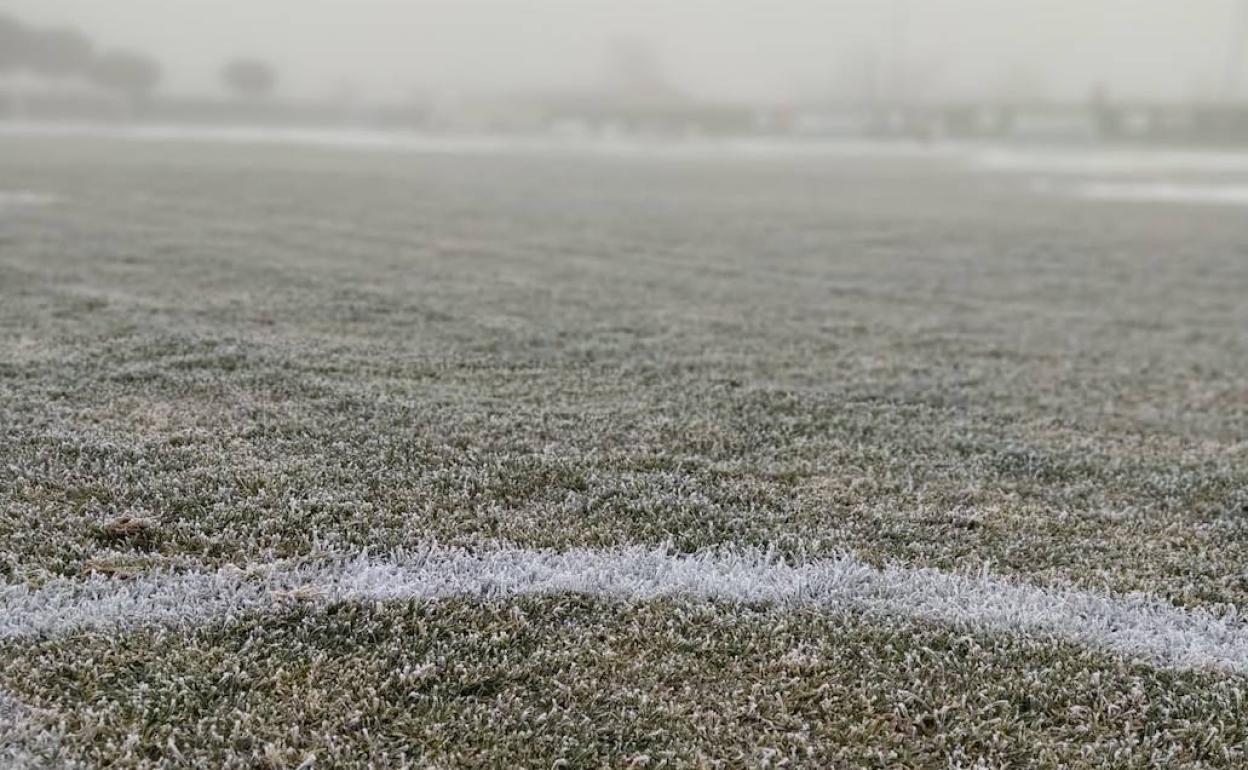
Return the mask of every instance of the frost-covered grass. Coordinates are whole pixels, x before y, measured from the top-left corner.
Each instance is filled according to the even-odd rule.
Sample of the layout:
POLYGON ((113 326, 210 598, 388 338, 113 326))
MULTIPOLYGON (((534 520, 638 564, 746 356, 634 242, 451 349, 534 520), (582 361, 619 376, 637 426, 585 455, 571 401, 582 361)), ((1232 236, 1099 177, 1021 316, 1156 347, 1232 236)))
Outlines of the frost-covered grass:
MULTIPOLYGON (((43 205, 0 210, 0 581, 33 589, 63 581, 193 573, 371 551, 378 559, 433 539, 451 546, 503 541, 524 549, 652 547, 670 541, 676 554, 759 546, 796 565, 849 552, 867 563, 974 575, 982 565, 1015 584, 1149 597, 1218 615, 1248 602, 1248 261, 1240 212, 1219 208, 1095 205, 1035 195, 1024 179, 978 175, 944 161, 831 158, 625 158, 433 155, 6 137, 0 141, 1 188, 42 196, 43 205)), ((222 715, 161 727, 184 696, 172 683, 193 661, 184 644, 252 679, 301 648, 285 640, 250 659, 229 645, 273 627, 267 612, 202 629, 8 640, 12 661, 55 660, 64 682, 44 687, 15 662, 0 685, 35 708, 54 707, 75 751, 102 764, 131 750, 83 740, 97 716, 116 739, 186 729, 177 750, 208 767, 230 750, 210 729, 222 715)), ((1157 672, 1068 645, 979 634, 980 643, 1008 648, 983 674, 999 688, 1035 679, 1082 710, 1091 760, 1135 729, 1212 765, 1234 766, 1242 735, 1152 728, 1158 703, 1222 717, 1246 690, 1238 675, 1157 672), (1142 677, 1144 695, 1128 710, 1121 691, 1089 692, 1066 666, 1142 677)), ((857 671, 737 680, 706 669, 686 698, 675 680, 649 686, 646 709, 681 702, 670 723, 685 757, 746 745, 773 729, 720 702, 702 717, 695 703, 747 683, 784 700, 828 683, 839 717, 808 718, 817 757, 887 744, 868 710, 853 728, 857 671)), ((453 740, 427 753, 501 764, 524 746, 513 720, 544 713, 526 691, 500 687, 518 710, 490 723, 491 705, 443 698, 453 740)), ((535 756, 550 760, 564 737, 571 765, 626 763, 591 705, 624 692, 607 667, 591 671, 535 756)), ((556 633, 563 604, 589 607, 599 634, 673 635, 689 612, 735 629, 742 610, 660 602, 643 605, 637 627, 619 605, 548 598, 518 600, 556 633)), ((296 716, 325 691, 337 709, 351 697, 320 683, 223 702, 259 745, 296 723, 310 736, 328 716, 296 716)), ((984 757, 1060 744, 1053 756, 1077 757, 1075 727, 1018 733, 979 710, 961 723, 984 757)), ((852 620, 842 636, 831 619, 800 616, 832 639, 888 661, 891 634, 925 642, 950 630, 902 620, 852 620)), ((431 614, 429 633, 489 637, 493 609, 402 600, 358 612, 431 614)), ((360 708, 390 747, 440 728, 390 690, 360 708)), ((980 696, 947 654, 918 665, 933 710, 980 696)), ((368 630, 330 625, 334 658, 388 677, 368 656, 368 630)), ((736 652, 758 662, 777 650, 765 630, 779 615, 742 624, 736 652)), ((553 656, 542 688, 575 675, 561 668, 604 649, 590 633, 583 649, 529 648, 553 656)), ((959 757, 935 730, 915 765, 945 767, 959 757)), ((897 673, 880 679, 881 709, 910 688, 897 673)), ((147 758, 176 766, 161 737, 147 758)), ((302 611, 312 624, 331 611, 320 605, 302 611)))
POLYGON ((187 632, 146 631, 118 642, 107 634, 86 634, 2 648, 0 679, 36 704, 64 713, 63 733, 85 759, 114 767, 295 768, 315 756, 317 767, 781 766, 822 767, 1078 767, 1082 768, 1243 767, 1248 738, 1243 679, 1161 670, 1045 639, 977 634, 925 624, 867 621, 859 616, 760 612, 739 608, 666 602, 621 605, 570 597, 495 602, 467 600, 297 607, 265 622, 226 622, 187 632))

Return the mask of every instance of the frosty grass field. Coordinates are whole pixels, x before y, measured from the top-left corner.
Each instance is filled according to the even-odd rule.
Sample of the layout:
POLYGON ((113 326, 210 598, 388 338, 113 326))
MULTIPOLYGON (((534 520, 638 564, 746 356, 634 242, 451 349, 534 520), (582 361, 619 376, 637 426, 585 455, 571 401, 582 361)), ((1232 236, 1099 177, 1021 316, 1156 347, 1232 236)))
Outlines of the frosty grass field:
POLYGON ((177 138, 6 135, 0 147, 0 768, 175 768, 558 767, 1243 768, 1248 761, 1248 432, 1248 164, 1173 155, 1066 156, 857 151, 598 152, 177 138))

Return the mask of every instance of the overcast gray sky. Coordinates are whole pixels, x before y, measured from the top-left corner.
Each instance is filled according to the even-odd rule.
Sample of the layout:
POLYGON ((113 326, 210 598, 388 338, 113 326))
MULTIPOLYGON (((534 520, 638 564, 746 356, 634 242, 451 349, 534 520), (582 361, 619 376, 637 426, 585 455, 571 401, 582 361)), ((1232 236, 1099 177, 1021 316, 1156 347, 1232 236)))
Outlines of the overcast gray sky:
POLYGON ((350 81, 375 99, 424 90, 483 90, 589 85, 601 77, 605 52, 613 38, 643 39, 651 43, 674 80, 689 91, 707 96, 780 99, 805 96, 858 82, 873 50, 884 64, 903 56, 929 89, 945 95, 997 91, 1011 87, 1081 98, 1099 80, 1119 94, 1161 96, 1213 95, 1224 81, 1237 0, 701 0, 0 0, 0 7, 33 22, 79 24, 100 42, 144 48, 165 61, 167 88, 183 91, 213 90, 221 61, 235 54, 263 54, 281 65, 287 91, 305 95, 325 94, 350 81), (908 24, 898 24, 907 5, 908 24))

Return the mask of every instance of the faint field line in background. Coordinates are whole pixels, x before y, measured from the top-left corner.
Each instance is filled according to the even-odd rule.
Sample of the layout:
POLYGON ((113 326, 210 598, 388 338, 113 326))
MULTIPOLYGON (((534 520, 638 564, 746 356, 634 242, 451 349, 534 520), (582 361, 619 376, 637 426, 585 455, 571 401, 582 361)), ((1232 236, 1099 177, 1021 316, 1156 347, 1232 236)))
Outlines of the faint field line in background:
POLYGON ((25 190, 0 190, 0 210, 16 207, 28 207, 52 205, 59 202, 59 197, 55 195, 25 190))
POLYGON ((997 147, 982 148, 971 155, 972 165, 979 170, 1002 172, 1028 172, 1067 175, 1094 175, 1127 176, 1140 174, 1185 172, 1219 174, 1248 174, 1248 151, 1140 149, 1122 149, 1111 147, 1099 147, 1082 149, 1050 148, 1025 149, 997 147))
POLYGON ((570 593, 617 600, 638 601, 667 597, 863 613, 869 616, 929 620, 977 630, 1017 634, 1040 633, 1160 665, 1181 668, 1213 668, 1248 674, 1248 626, 1238 616, 1219 616, 1204 610, 1184 610, 1146 595, 1112 596, 1070 589, 1042 588, 985 575, 967 576, 893 566, 879 569, 851 556, 793 567, 757 551, 716 550, 681 556, 665 548, 639 547, 558 552, 502 547, 471 551, 432 544, 382 560, 360 558, 295 566, 274 565, 243 570, 229 567, 213 573, 154 574, 134 579, 95 577, 85 581, 58 579, 37 588, 14 584, 0 589, 0 639, 146 626, 197 624, 274 611, 295 602, 374 601, 465 597, 486 600, 570 593))
POLYGON ((949 141, 935 142, 841 138, 700 138, 684 140, 582 136, 515 136, 403 132, 363 129, 308 129, 235 126, 139 125, 19 122, 0 123, 0 137, 31 138, 90 138, 150 142, 184 142, 234 145, 283 146, 376 152, 466 155, 550 155, 573 154, 609 157, 764 159, 819 157, 850 159, 905 159, 955 162, 976 171, 1002 173, 1025 172, 1071 175, 1127 176, 1154 173, 1196 172, 1222 175, 1248 173, 1248 151, 1042 146, 1027 148, 973 141, 949 141))
POLYGON ((1170 203, 1224 206, 1248 206, 1248 185, 1225 185, 1174 183, 1125 183, 1096 182, 1077 185, 1071 190, 1074 196, 1085 200, 1117 202, 1170 203))
POLYGON ((561 136, 523 136, 425 133, 359 129, 279 129, 238 126, 216 127, 168 125, 51 124, 47 123, 0 123, 0 137, 37 138, 90 138, 147 142, 183 142, 233 145, 284 146, 372 152, 467 155, 584 155, 608 157, 671 159, 723 158, 730 159, 812 157, 875 159, 962 159, 967 149, 954 144, 935 145, 916 141, 880 141, 849 139, 778 139, 702 138, 687 140, 561 136))
POLYGON ((1047 179, 1038 179, 1031 182, 1030 189, 1034 194, 1097 202, 1122 203, 1159 203, 1196 206, 1237 207, 1248 206, 1248 184, 1158 181, 1087 181, 1075 183, 1062 183, 1047 179))

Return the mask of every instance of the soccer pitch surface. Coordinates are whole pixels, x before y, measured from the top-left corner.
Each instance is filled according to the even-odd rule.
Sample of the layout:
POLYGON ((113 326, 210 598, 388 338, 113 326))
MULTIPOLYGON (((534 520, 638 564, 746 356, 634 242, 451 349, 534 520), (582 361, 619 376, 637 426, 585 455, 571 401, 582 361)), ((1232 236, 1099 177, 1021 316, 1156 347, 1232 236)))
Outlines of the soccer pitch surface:
POLYGON ((1248 212, 1222 186, 1235 175, 1171 164, 1139 185, 1139 168, 1090 165, 1043 174, 1022 164, 972 162, 954 153, 490 151, 5 136, 0 149, 0 768, 177 768, 604 767, 1241 768, 1248 760, 1248 467, 1248 212))

